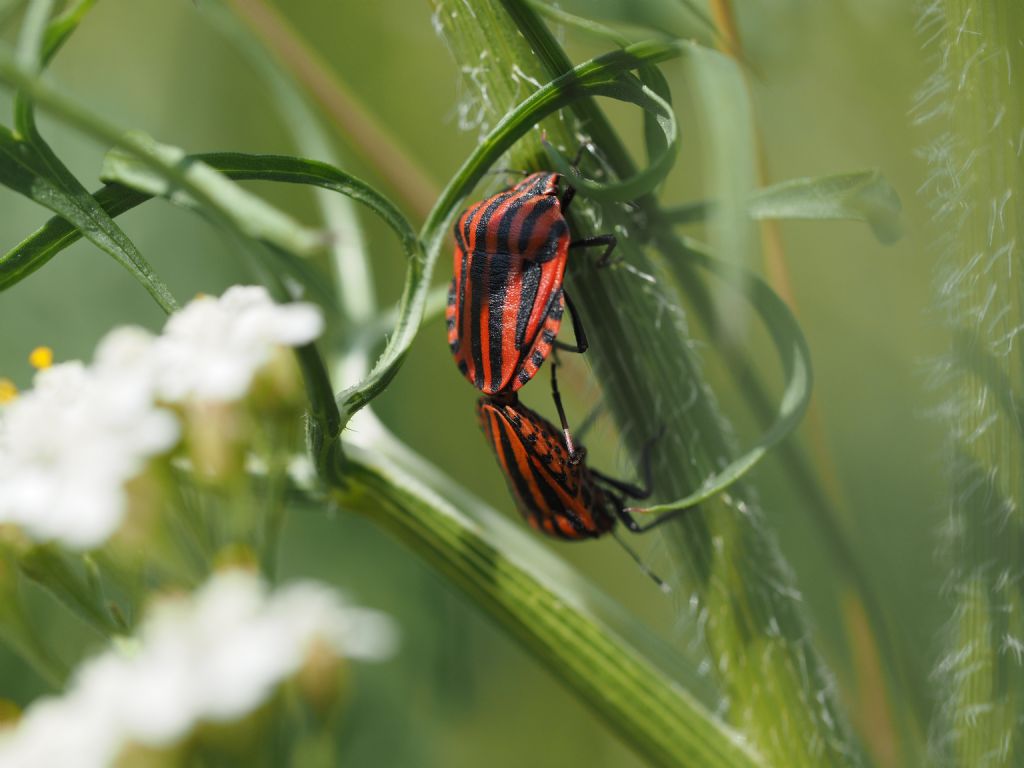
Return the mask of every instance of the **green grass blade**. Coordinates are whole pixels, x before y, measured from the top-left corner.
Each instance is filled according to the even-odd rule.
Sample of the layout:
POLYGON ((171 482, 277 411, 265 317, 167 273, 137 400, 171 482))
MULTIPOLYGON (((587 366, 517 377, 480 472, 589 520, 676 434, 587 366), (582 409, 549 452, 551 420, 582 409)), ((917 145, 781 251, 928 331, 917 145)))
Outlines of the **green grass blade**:
MULTIPOLYGON (((785 302, 762 280, 752 273, 745 272, 740 283, 745 298, 763 322, 780 356, 785 379, 783 395, 775 414, 775 419, 765 433, 756 440, 751 448, 704 481, 696 492, 674 501, 634 510, 651 514, 661 514, 693 507, 722 492, 744 476, 775 446, 794 432, 799 425, 810 403, 812 380, 809 348, 800 328, 785 302)), ((731 279, 735 273, 735 268, 702 252, 691 240, 687 245, 690 257, 700 267, 725 280, 731 279)))
MULTIPOLYGON (((902 236, 901 211, 902 207, 898 194, 879 171, 872 170, 817 177, 795 178, 759 189, 752 193, 747 204, 748 215, 755 219, 819 220, 853 220, 867 223, 879 241, 886 244, 894 242, 902 236)), ((686 224, 704 221, 716 205, 711 201, 699 201, 664 209, 664 220, 673 224, 686 224)))
POLYGON ((105 181, 113 181, 153 196, 163 196, 190 206, 197 202, 191 193, 199 189, 203 195, 202 204, 216 210, 244 236, 268 242, 294 255, 309 256, 323 249, 327 239, 325 232, 303 226, 288 215, 247 191, 208 164, 189 156, 179 148, 158 143, 146 135, 135 133, 132 137, 133 145, 146 147, 148 154, 160 158, 164 166, 177 168, 191 188, 187 191, 179 189, 175 181, 151 167, 134 152, 116 148, 110 151, 104 159, 100 177, 105 181))
MULTIPOLYGON (((43 226, 12 249, 0 257, 0 291, 6 290, 27 277, 44 265, 59 252, 84 237, 82 230, 71 224, 62 216, 50 218, 43 226)), ((94 193, 93 198, 107 216, 115 217, 147 200, 151 197, 119 185, 108 185, 94 193)))
MULTIPOLYGON (((80 229, 89 241, 110 255, 137 279, 165 311, 171 312, 177 305, 170 291, 128 237, 96 203, 88 192, 53 152, 37 130, 34 117, 34 103, 29 92, 22 86, 16 93, 14 109, 18 136, 4 128, 0 132, 0 180, 4 185, 62 216, 80 229)), ((16 65, 24 72, 35 77, 73 31, 92 3, 84 2, 75 3, 57 19, 49 21, 53 3, 35 2, 30 6, 19 40, 16 65)))
MULTIPOLYGON (((35 142, 30 143, 17 138, 7 129, 0 125, 0 183, 47 208, 75 225, 89 241, 110 255, 140 282, 166 312, 173 311, 177 304, 167 287, 127 237, 94 202, 91 195, 78 183, 55 157, 50 150, 35 142)), ((38 261, 25 273, 19 269, 11 272, 5 259, 0 265, 3 276, 0 280, 0 285, 8 287, 13 279, 18 279, 42 265, 38 261)))
POLYGON ((632 77, 622 77, 618 82, 594 87, 587 91, 592 95, 602 95, 639 106, 645 111, 645 118, 650 115, 659 132, 657 138, 653 138, 648 145, 652 147, 648 166, 630 177, 613 181, 597 182, 578 175, 574 172, 568 159, 545 141, 545 149, 556 170, 572 179, 573 186, 580 192, 593 199, 606 202, 629 201, 650 193, 665 179, 673 166, 678 152, 679 132, 675 115, 670 103, 649 87, 632 77))

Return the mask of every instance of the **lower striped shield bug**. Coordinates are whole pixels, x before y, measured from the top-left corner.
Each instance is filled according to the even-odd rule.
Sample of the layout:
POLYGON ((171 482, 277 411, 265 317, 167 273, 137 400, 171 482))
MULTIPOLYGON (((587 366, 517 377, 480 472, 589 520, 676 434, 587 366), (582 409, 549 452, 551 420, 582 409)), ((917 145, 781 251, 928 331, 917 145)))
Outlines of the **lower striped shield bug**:
MULTIPOLYGON (((643 484, 637 485, 613 478, 586 465, 584 448, 578 446, 574 453, 564 445, 564 434, 555 425, 514 398, 481 398, 476 409, 482 429, 496 455, 518 509, 531 527, 550 536, 565 540, 582 540, 600 537, 614 531, 619 522, 632 533, 642 533, 682 514, 685 510, 669 512, 643 525, 634 518, 626 504, 626 498, 645 499, 651 494, 650 460, 653 440, 645 446, 640 466, 643 484)), ((552 363, 552 389, 559 415, 564 428, 565 418, 555 376, 556 364, 552 363)), ((640 561, 636 554, 618 539, 640 566, 666 592, 668 587, 640 561)))

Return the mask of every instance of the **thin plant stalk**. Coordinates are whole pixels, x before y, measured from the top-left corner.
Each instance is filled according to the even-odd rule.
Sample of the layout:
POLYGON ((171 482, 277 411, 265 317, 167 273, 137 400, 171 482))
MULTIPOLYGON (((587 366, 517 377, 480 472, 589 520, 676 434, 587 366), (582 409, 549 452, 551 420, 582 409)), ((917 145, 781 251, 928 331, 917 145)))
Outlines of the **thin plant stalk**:
POLYGON ((932 170, 927 190, 935 210, 940 249, 945 250, 945 265, 939 280, 939 300, 951 327, 951 354, 940 367, 950 428, 951 491, 948 536, 951 573, 947 586, 953 609, 937 674, 943 685, 940 721, 934 732, 935 762, 957 767, 986 768, 1020 765, 1024 759, 1024 421, 1020 406, 1024 372, 1021 338, 1024 316, 1021 275, 1024 250, 1024 46, 1024 6, 1016 0, 940 0, 927 6, 920 25, 937 67, 923 89, 916 114, 940 136, 925 150, 932 170))
MULTIPOLYGON (((690 594, 691 618, 702 631, 708 653, 727 697, 725 703, 730 718, 771 764, 794 766, 844 765, 855 762, 855 750, 844 733, 826 677, 808 638, 798 597, 750 491, 738 488, 663 529, 682 587, 690 594)), ((732 444, 690 348, 678 294, 670 289, 674 272, 687 275, 686 250, 670 232, 661 229, 654 237, 661 259, 637 246, 640 237, 619 237, 623 263, 629 267, 597 270, 583 258, 570 260, 570 285, 592 340, 588 357, 626 443, 637 456, 643 442, 665 425, 668 434, 660 441, 654 479, 660 498, 682 497, 715 471, 732 452, 732 444)), ((470 95, 462 111, 477 114, 482 125, 493 123, 529 91, 529 83, 547 81, 569 69, 568 59, 531 9, 521 2, 435 3, 436 19, 458 63, 481 70, 473 80, 486 86, 470 95)), ((576 130, 584 131, 621 177, 633 171, 617 138, 593 103, 584 99, 573 106, 573 115, 547 120, 541 127, 553 144, 574 148, 580 141, 576 130)), ((577 232, 637 233, 637 221, 617 206, 598 207, 583 201, 573 223, 577 232)), ((536 167, 542 158, 539 131, 521 142, 508 164, 518 167, 536 167)), ((636 203, 651 221, 658 221, 654 201, 646 198, 636 203)))

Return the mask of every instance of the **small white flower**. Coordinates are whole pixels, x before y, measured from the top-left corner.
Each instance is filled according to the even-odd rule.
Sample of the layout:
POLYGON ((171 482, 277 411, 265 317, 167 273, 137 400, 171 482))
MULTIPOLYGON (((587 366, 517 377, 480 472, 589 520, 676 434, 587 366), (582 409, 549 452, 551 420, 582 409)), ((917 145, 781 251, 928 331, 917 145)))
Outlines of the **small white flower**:
POLYGON ((15 523, 38 540, 57 540, 72 548, 85 549, 101 545, 119 525, 126 506, 124 483, 139 473, 151 457, 169 450, 178 440, 179 426, 171 412, 155 407, 152 398, 117 375, 103 375, 74 361, 38 372, 33 388, 8 405, 0 415, 0 522, 15 523))
POLYGON ((111 765, 122 748, 131 743, 157 748, 177 744, 200 722, 228 722, 244 716, 265 701, 279 684, 299 671, 317 640, 345 658, 378 660, 394 652, 395 631, 389 618, 377 612, 348 605, 337 593, 320 583, 298 582, 269 595, 265 584, 249 572, 229 571, 218 574, 191 598, 168 598, 157 604, 148 615, 132 648, 110 651, 82 665, 68 693, 32 704, 16 727, 0 737, 0 765, 35 766, 73 765, 83 768, 111 765))
POLYGON ((298 346, 313 341, 322 333, 324 324, 321 313, 315 305, 305 303, 275 304, 266 289, 260 286, 233 286, 219 298, 199 297, 171 317, 157 343, 160 368, 159 393, 167 402, 182 402, 189 399, 224 401, 238 400, 247 392, 256 372, 269 361, 277 346, 298 346))
POLYGON ((202 297, 171 317, 160 337, 139 328, 124 327, 113 330, 98 345, 94 362, 89 368, 78 362, 65 363, 38 373, 33 388, 0 410, 0 523, 16 523, 36 540, 55 540, 77 550, 101 546, 120 524, 126 508, 125 483, 140 472, 149 458, 168 452, 178 441, 181 428, 174 414, 158 404, 195 400, 234 401, 245 395, 259 369, 269 361, 276 347, 304 344, 321 335, 324 320, 315 305, 300 303, 275 305, 264 287, 234 286, 220 298, 202 297))

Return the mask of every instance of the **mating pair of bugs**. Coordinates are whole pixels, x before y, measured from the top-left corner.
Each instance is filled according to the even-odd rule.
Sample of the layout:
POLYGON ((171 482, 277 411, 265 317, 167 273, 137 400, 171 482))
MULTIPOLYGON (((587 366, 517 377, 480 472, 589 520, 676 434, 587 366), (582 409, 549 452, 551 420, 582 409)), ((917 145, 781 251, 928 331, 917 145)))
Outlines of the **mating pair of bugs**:
POLYGON ((606 265, 617 242, 612 234, 572 240, 565 217, 576 191, 568 184, 559 197, 559 173, 539 172, 465 210, 455 224, 454 276, 449 290, 446 314, 449 346, 460 370, 484 395, 476 406, 481 426, 495 452, 520 512, 534 529, 565 540, 593 539, 613 530, 618 522, 634 533, 644 532, 678 513, 668 513, 644 525, 636 522, 625 503, 626 497, 642 499, 650 495, 649 443, 641 460, 643 487, 617 480, 586 466, 584 448, 573 443, 557 386, 555 360, 551 364, 553 395, 562 430, 520 402, 517 393, 535 374, 556 348, 584 353, 589 343, 563 282, 569 250, 604 246, 597 265, 606 265), (556 340, 565 307, 569 310, 576 339, 574 346, 556 340))

